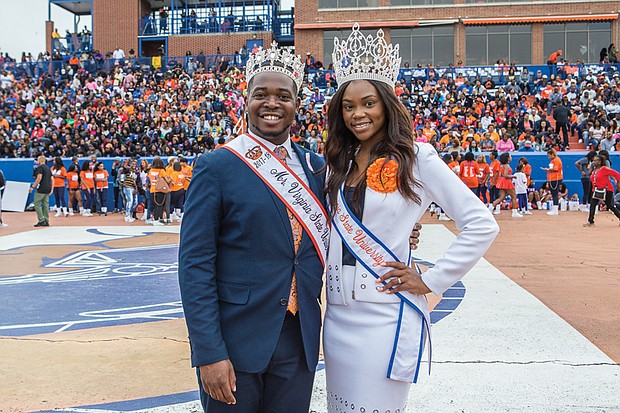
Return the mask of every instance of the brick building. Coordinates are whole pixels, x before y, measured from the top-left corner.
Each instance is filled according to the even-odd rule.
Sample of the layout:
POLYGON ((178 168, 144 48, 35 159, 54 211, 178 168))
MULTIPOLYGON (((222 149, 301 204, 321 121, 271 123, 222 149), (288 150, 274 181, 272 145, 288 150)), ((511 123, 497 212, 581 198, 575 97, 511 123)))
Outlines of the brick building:
MULTIPOLYGON (((275 39, 286 45, 293 45, 292 14, 280 12, 279 0, 79 0, 49 0, 50 4, 55 4, 77 15, 92 15, 92 49, 106 53, 121 47, 126 53, 133 49, 137 56, 155 56, 161 54, 169 56, 184 56, 188 51, 195 55, 201 52, 208 54, 233 54, 245 45, 250 49, 255 45, 266 45, 275 39)), ((54 27, 50 20, 47 25, 48 51, 52 48, 51 34, 54 27)))
MULTIPOLYGON (((308 0, 296 0, 295 5, 295 18, 293 34, 293 11, 281 12, 278 0, 48 0, 76 14, 92 14, 93 48, 105 53, 120 47, 127 53, 132 48, 137 56, 154 56, 162 53, 169 56, 182 56, 189 52, 211 54, 232 54, 245 44, 250 49, 255 45, 267 45, 274 39, 284 45, 295 45, 298 53, 310 52, 327 66, 330 62, 333 38, 346 36, 355 22, 370 33, 383 28, 387 38, 400 44, 403 63, 443 66, 461 61, 466 65, 493 65, 499 60, 521 64, 544 64, 553 51, 562 49, 567 61, 598 62, 601 49, 618 42, 618 17, 620 2, 603 0, 308 0)), ((50 51, 53 22, 47 22, 47 35, 50 51)))
POLYGON ((370 33, 383 28, 387 38, 399 44, 404 63, 408 62, 413 66, 430 64, 443 66, 461 61, 466 65, 493 65, 499 60, 521 64, 545 64, 549 55, 555 50, 562 49, 566 60, 597 63, 601 49, 609 47, 610 43, 618 44, 618 13, 620 2, 595 0, 584 1, 560 0, 355 0, 306 0, 295 2, 295 46, 298 51, 310 51, 327 66, 331 61, 332 44, 335 36, 346 37, 355 21, 370 33))

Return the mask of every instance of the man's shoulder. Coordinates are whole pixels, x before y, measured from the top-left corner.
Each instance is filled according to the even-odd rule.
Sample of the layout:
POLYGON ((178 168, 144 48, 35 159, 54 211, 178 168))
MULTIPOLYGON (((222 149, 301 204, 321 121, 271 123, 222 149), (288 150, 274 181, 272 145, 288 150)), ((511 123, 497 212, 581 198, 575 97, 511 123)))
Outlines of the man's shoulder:
POLYGON ((210 152, 205 153, 199 157, 196 161, 197 163, 201 160, 204 162, 208 161, 210 164, 214 164, 229 161, 232 157, 236 157, 230 150, 226 149, 223 146, 218 149, 210 152))
POLYGON ((304 147, 296 143, 291 141, 292 148, 296 148, 306 161, 310 160, 311 165, 316 172, 316 167, 322 168, 325 163, 324 159, 311 150, 304 147))

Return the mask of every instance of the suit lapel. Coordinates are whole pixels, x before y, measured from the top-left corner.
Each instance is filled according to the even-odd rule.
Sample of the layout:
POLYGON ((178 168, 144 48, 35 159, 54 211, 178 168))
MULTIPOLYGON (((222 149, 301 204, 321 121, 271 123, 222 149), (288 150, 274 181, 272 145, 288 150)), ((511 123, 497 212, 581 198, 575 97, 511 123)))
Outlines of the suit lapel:
POLYGON ((323 188, 320 187, 320 184, 313 171, 314 168, 311 169, 312 165, 308 165, 308 158, 306 158, 306 152, 304 152, 300 146, 292 142, 291 141, 293 150, 295 151, 300 161, 303 168, 311 190, 317 197, 321 202, 323 188))
MULTIPOLYGON (((315 174, 313 165, 308 165, 309 160, 306 156, 306 152, 298 145, 292 142, 292 147, 299 159, 303 168, 311 191, 315 194, 320 203, 324 205, 323 189, 320 181, 315 174)), ((303 236, 301 242, 300 249, 298 252, 307 247, 314 249, 314 246, 309 235, 304 228, 303 236)))

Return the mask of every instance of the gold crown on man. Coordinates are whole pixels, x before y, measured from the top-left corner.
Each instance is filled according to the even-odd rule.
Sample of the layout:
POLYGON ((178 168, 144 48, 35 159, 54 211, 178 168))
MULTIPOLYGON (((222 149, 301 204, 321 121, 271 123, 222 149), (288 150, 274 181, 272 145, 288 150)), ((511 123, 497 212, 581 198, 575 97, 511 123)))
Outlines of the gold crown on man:
POLYGON ((383 82, 394 88, 399 74, 401 59, 399 52, 399 45, 388 44, 385 39, 383 29, 378 29, 376 37, 362 35, 358 22, 353 25, 352 32, 344 42, 335 37, 332 59, 336 81, 341 85, 352 80, 374 80, 383 82))
POLYGON ((281 73, 291 78, 295 82, 298 92, 301 88, 304 76, 304 64, 299 55, 294 55, 289 49, 279 48, 277 42, 273 41, 269 49, 260 48, 257 52, 250 55, 246 65, 246 77, 248 84, 253 76, 265 72, 274 72, 281 73))

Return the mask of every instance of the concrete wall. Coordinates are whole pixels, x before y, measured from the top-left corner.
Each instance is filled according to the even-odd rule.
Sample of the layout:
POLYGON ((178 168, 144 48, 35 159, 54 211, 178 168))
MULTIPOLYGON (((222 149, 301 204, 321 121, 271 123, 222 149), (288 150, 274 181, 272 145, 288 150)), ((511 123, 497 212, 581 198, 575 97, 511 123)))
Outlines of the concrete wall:
MULTIPOLYGON (((33 173, 34 159, 0 159, 0 168, 3 172, 6 180, 31 183, 34 182, 33 173)), ((581 199, 582 196, 581 175, 574 165, 575 162, 586 154, 586 152, 560 152, 559 156, 563 163, 564 180, 569 190, 570 195, 577 193, 581 199)), ((548 166, 549 161, 545 153, 538 152, 534 153, 528 153, 514 152, 512 154, 513 160, 511 165, 515 170, 519 157, 525 156, 532 167, 532 178, 536 183, 537 189, 546 179, 546 173, 539 168, 548 166)), ((611 153, 612 167, 618 171, 620 168, 620 154, 611 153)), ((99 158, 98 160, 104 163, 105 168, 110 172, 113 161, 113 158, 99 158)), ((108 192, 108 207, 113 204, 113 198, 112 184, 110 181, 110 189, 108 192)), ((65 166, 70 165, 70 159, 64 159, 65 166)), ((80 159, 80 166, 84 160, 89 162, 89 158, 80 159)), ((55 205, 55 202, 51 196, 50 205, 55 205)), ((144 158, 151 163, 153 158, 144 158)), ((32 195, 30 195, 28 202, 32 202, 32 195)), ((192 158, 188 160, 192 163, 192 158)))

